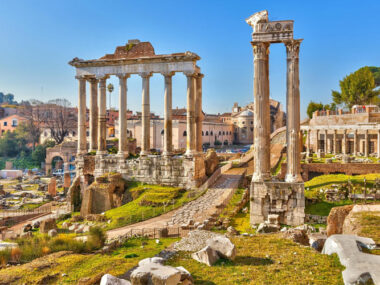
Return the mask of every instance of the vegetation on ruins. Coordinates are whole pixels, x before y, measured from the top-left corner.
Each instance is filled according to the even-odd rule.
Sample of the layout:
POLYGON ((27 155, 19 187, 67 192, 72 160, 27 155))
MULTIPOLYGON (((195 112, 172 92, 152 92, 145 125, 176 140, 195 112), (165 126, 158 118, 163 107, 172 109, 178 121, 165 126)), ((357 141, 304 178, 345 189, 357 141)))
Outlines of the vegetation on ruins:
POLYGON ((307 108, 307 114, 309 118, 312 118, 312 116, 315 111, 328 110, 335 110, 336 108, 336 104, 334 103, 325 105, 321 103, 317 103, 311 100, 307 108))
POLYGON ((197 197, 191 197, 190 192, 178 187, 172 187, 156 185, 149 185, 136 182, 128 182, 128 190, 131 194, 133 200, 120 207, 109 210, 105 212, 107 219, 111 219, 111 223, 107 227, 108 229, 112 229, 138 222, 157 216, 177 208, 197 197))
POLYGON ((349 108, 356 104, 360 105, 371 104, 377 104, 380 102, 379 100, 380 90, 375 88, 380 85, 379 80, 380 68, 376 67, 371 67, 365 66, 350 74, 345 77, 339 82, 340 88, 340 92, 333 90, 332 93, 332 98, 335 104, 342 104, 349 108), (374 80, 376 75, 376 81, 374 80))

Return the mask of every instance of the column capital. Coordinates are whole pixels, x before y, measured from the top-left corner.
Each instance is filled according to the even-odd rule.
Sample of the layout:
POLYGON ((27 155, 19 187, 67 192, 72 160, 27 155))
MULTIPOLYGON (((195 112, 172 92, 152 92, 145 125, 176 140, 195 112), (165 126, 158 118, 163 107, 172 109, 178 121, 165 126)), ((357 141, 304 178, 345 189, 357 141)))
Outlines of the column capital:
POLYGON ((184 71, 186 72, 182 72, 188 77, 194 77, 194 79, 197 75, 197 73, 193 71, 184 71))
POLYGON ((78 76, 78 75, 74 77, 78 80, 86 80, 86 77, 82 75, 78 76))
POLYGON ((173 71, 169 71, 165 72, 161 72, 161 74, 165 77, 171 77, 175 75, 175 72, 173 71))
POLYGON ((140 72, 139 75, 143 78, 148 78, 152 76, 152 72, 140 72))
POLYGON ((197 76, 197 78, 204 78, 204 74, 202 73, 198 73, 197 76))
POLYGON ((94 84, 96 84, 100 81, 95 77, 88 77, 90 78, 86 78, 89 83, 94 84))
POLYGON ((285 46, 286 46, 287 58, 299 58, 299 53, 300 45, 302 41, 303 40, 290 40, 284 42, 285 46))
POLYGON ((267 57, 269 54, 269 49, 270 43, 268 42, 251 42, 253 49, 254 57, 255 61, 257 59, 267 59, 267 57))
POLYGON ((122 80, 126 79, 130 77, 130 74, 122 73, 120 74, 116 74, 117 77, 121 80, 122 80))

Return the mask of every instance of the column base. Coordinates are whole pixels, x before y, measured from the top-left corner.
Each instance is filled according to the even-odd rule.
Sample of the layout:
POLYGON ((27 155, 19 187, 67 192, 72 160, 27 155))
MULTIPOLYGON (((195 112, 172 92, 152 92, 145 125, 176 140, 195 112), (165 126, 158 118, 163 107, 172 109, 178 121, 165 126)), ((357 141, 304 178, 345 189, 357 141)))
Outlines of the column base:
POLYGON ((194 150, 188 150, 190 149, 186 150, 185 154, 183 154, 187 157, 194 157, 192 156, 196 155, 196 151, 194 150))
POLYGON ((169 151, 165 151, 161 154, 164 156, 168 157, 173 156, 173 153, 169 151))
POLYGON ((130 154, 126 151, 120 151, 117 153, 117 157, 119 158, 123 158, 124 159, 128 157, 129 155, 130 154))
POLYGON ((102 151, 98 150, 96 151, 96 155, 101 155, 102 156, 108 154, 108 152, 107 151, 103 151, 102 149, 102 151))
POLYGON ((295 175, 291 174, 286 174, 285 178, 285 182, 290 183, 302 183, 303 181, 302 176, 299 174, 295 175))
POLYGON ((252 182, 259 182, 270 181, 271 179, 271 175, 268 173, 253 173, 252 178, 252 182))

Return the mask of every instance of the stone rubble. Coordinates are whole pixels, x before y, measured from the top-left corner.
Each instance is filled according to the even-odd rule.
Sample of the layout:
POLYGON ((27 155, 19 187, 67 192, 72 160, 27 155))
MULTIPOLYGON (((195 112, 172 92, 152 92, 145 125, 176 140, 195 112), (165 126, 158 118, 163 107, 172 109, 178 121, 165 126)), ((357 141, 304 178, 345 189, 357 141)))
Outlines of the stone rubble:
POLYGON ((194 253, 191 255, 193 259, 197 260, 197 261, 205 264, 209 266, 211 266, 217 262, 220 258, 216 250, 209 246, 206 246, 199 251, 194 253))

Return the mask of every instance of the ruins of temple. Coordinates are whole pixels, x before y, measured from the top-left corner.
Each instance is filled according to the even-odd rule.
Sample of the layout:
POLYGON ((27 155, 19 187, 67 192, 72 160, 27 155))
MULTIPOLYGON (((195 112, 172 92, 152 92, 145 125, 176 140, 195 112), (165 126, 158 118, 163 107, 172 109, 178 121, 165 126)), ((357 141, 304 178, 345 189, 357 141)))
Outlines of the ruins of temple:
POLYGON ((109 172, 119 172, 124 179, 156 184, 181 186, 187 188, 197 187, 206 179, 203 156, 199 154, 202 150, 202 75, 196 63, 201 58, 196 54, 191 52, 156 55, 152 43, 135 40, 131 40, 124 46, 118 46, 113 54, 108 54, 98 59, 88 60, 75 58, 68 63, 76 68, 76 78, 79 82, 78 115, 78 146, 76 162, 77 176, 81 178, 82 189, 93 181, 97 177, 109 172), (184 73, 187 79, 186 153, 182 156, 173 156, 172 119, 172 77, 179 72, 184 73), (142 97, 141 150, 139 158, 129 158, 128 147, 127 122, 127 79, 132 75, 139 75, 142 79, 142 97), (150 120, 150 78, 155 72, 164 76, 164 107, 164 145, 162 155, 152 155, 150 151, 151 147, 150 120), (106 81, 111 76, 117 76, 119 80, 119 102, 118 141, 118 154, 111 154, 107 153, 106 132, 106 81), (86 82, 90 83, 89 116, 90 139, 88 147, 86 137, 86 82))
POLYGON ((300 151, 301 147, 300 114, 299 67, 299 50, 302 39, 293 39, 293 20, 279 21, 268 21, 268 12, 265 10, 254 14, 245 21, 253 28, 251 44, 253 48, 254 60, 254 172, 252 178, 250 193, 250 224, 256 224, 266 221, 269 214, 277 214, 281 223, 291 225, 304 224, 305 210, 304 186, 300 172, 300 151), (270 166, 270 114, 269 91, 269 46, 275 43, 282 43, 286 46, 287 58, 287 83, 286 106, 287 122, 286 126, 287 148, 287 170, 285 181, 276 181, 271 177, 270 166))

